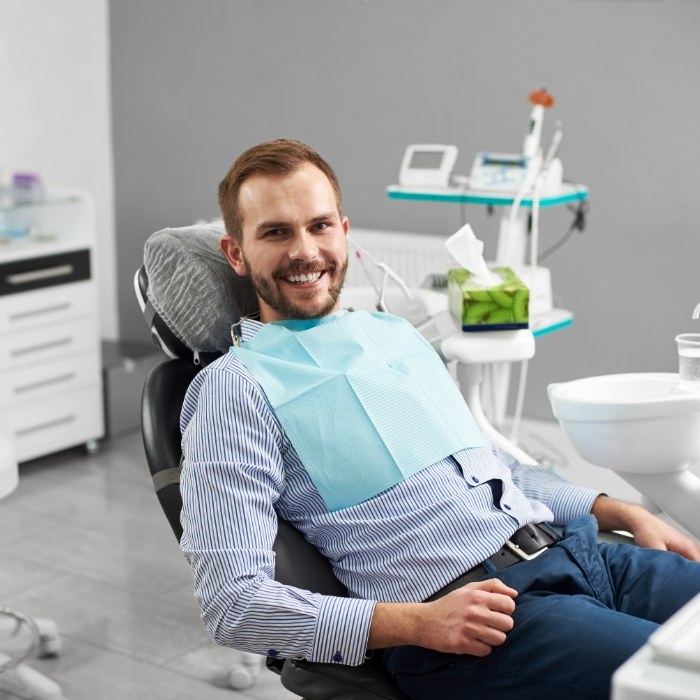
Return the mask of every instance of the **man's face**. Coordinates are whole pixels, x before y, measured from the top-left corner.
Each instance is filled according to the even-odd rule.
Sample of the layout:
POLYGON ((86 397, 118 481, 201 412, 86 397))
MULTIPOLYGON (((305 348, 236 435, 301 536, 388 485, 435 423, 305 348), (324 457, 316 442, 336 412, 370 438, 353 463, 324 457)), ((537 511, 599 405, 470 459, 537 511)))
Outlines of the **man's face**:
POLYGON ((242 242, 226 235, 222 240, 222 250, 238 275, 249 275, 260 301, 261 321, 318 318, 340 309, 339 297, 347 267, 347 245, 348 219, 340 215, 333 188, 326 176, 316 167, 308 163, 287 176, 256 174, 244 181, 239 193, 239 206, 242 217, 242 242))

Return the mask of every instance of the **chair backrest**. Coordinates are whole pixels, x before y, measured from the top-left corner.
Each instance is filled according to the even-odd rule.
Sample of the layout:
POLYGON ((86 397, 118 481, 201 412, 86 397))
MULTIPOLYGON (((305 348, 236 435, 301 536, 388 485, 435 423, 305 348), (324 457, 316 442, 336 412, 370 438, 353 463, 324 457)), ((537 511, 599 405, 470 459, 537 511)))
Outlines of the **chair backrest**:
POLYGON ((176 228, 167 228, 150 235, 144 246, 144 274, 148 282, 143 288, 141 275, 136 285, 136 292, 152 333, 170 357, 190 357, 210 354, 215 357, 227 351, 231 344, 231 325, 245 315, 252 315, 258 312, 258 301, 249 278, 237 276, 220 249, 220 241, 225 232, 223 222, 212 223, 176 228))
POLYGON ((167 360, 152 368, 145 382, 142 395, 142 436, 146 458, 159 502, 176 537, 179 541, 182 535, 182 527, 180 520, 182 501, 179 487, 181 458, 179 416, 186 390, 199 368, 191 362, 176 359, 167 360))

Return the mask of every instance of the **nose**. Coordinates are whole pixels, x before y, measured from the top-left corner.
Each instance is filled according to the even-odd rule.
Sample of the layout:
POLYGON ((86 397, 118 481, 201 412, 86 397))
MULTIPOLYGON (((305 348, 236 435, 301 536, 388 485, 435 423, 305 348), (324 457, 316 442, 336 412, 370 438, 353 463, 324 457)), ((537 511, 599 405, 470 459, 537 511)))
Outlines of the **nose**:
POLYGON ((311 232, 304 230, 296 233, 293 239, 292 244, 289 250, 289 257, 293 260, 312 260, 316 258, 318 254, 318 246, 315 238, 311 232))

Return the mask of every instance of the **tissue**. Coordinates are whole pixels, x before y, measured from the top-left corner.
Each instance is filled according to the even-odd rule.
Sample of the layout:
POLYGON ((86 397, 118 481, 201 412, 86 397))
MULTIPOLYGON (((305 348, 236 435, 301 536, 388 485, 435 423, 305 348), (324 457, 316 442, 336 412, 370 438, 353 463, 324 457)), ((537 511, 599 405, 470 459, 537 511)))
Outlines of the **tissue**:
POLYGON ((445 247, 462 268, 470 271, 473 283, 483 287, 490 287, 495 286, 501 282, 501 278, 488 269, 483 257, 484 244, 481 240, 477 239, 470 225, 466 224, 445 241, 445 247))
POLYGON ((448 289, 450 312, 458 326, 464 331, 483 331, 520 329, 529 327, 529 303, 530 293, 527 287, 511 268, 505 267, 488 268, 483 258, 483 242, 476 238, 468 223, 444 242, 446 247, 462 268, 448 270, 448 289))

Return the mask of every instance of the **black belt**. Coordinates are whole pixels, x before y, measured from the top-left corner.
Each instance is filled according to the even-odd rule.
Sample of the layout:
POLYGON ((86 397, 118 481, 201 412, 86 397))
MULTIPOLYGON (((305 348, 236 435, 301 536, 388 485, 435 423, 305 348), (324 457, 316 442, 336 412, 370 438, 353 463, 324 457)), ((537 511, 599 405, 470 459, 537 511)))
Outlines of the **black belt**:
MULTIPOLYGON (((545 523, 525 525, 512 534, 500 550, 488 558, 496 569, 503 569, 520 562, 533 559, 542 554, 552 545, 562 538, 549 526, 545 523)), ((426 599, 426 602, 435 600, 468 583, 488 575, 490 571, 484 564, 480 563, 426 599)))

